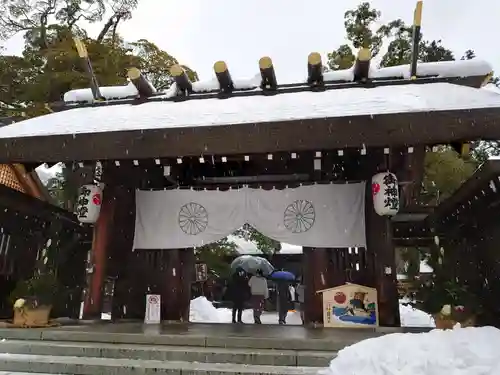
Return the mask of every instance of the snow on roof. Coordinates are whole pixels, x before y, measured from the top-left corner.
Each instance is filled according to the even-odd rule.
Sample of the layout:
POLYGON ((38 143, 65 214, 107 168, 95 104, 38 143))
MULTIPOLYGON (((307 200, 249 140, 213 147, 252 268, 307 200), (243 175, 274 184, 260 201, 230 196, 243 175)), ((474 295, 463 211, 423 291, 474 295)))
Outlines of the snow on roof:
MULTIPOLYGON (((443 61, 438 62, 418 63, 417 66, 417 76, 434 76, 442 78, 461 77, 488 75, 493 70, 490 64, 484 61, 477 59, 471 60, 443 61)), ((405 78, 410 78, 410 65, 401 65, 396 66, 370 70, 370 77, 375 79, 396 77, 405 78)))
MULTIPOLYGON (((444 78, 488 75, 492 70, 491 65, 484 61, 477 59, 465 60, 421 63, 417 64, 417 77, 434 76, 444 78)), ((410 78, 410 65, 401 65, 392 67, 380 68, 375 67, 372 61, 369 73, 369 78, 375 79, 394 78, 410 78)), ((109 86, 100 87, 101 95, 108 100, 138 96, 137 90, 131 82, 125 86, 109 86)), ((90 88, 83 89, 71 90, 64 95, 64 102, 93 102, 94 100, 92 92, 90 88)), ((335 81, 353 82, 354 78, 353 68, 343 70, 333 71, 324 73, 324 82, 335 81)), ((192 83, 193 92, 200 93, 219 90, 220 86, 216 77, 212 77, 210 80, 198 81, 192 83)), ((233 82, 235 90, 242 90, 255 89, 259 87, 261 82, 261 75, 257 74, 249 79, 234 79, 233 82)), ((176 93, 171 92, 166 94, 169 97, 176 93)))
MULTIPOLYGON (((104 98, 108 100, 117 99, 121 99, 129 97, 135 97, 139 94, 136 88, 131 82, 124 86, 104 86, 99 88, 101 94, 104 98)), ((86 88, 84 89, 77 89, 69 91, 64 94, 64 102, 89 102, 93 101, 93 96, 92 92, 90 88, 86 88)))
POLYGON ((493 92, 497 94, 500 94, 500 88, 494 84, 490 83, 481 88, 484 90, 487 90, 493 92))
MULTIPOLYGON (((258 249, 256 244, 253 242, 237 236, 230 235, 226 238, 230 241, 235 243, 237 247, 236 251, 240 254, 262 254, 262 252, 258 249)), ((285 243, 281 243, 281 247, 280 254, 302 254, 302 247, 300 246, 285 243)))
MULTIPOLYGON (((104 86, 99 88, 102 96, 108 100, 121 99, 133 97, 137 97, 139 95, 135 86, 131 82, 124 86, 104 86)), ((90 88, 72 90, 64 94, 64 101, 67 103, 80 103, 85 102, 89 103, 94 102, 93 94, 90 88)), ((220 86, 216 77, 211 78, 213 79, 202 81, 197 81, 192 83, 192 88, 195 93, 201 93, 220 90, 220 86)), ((246 79, 237 79, 233 80, 233 85, 236 90, 248 90, 258 88, 260 85, 261 77, 260 74, 254 77, 246 79)), ((171 88, 163 92, 167 98, 175 96, 176 95, 176 84, 174 83, 171 88)))
POLYGON ((0 129, 0 138, 80 134, 119 131, 225 125, 322 118, 331 118, 399 113, 488 108, 500 108, 500 96, 488 91, 446 83, 430 83, 387 86, 372 88, 356 88, 327 90, 323 92, 307 92, 285 93, 273 96, 262 96, 258 95, 234 97, 225 100, 215 99, 207 99, 177 102, 152 102, 136 105, 127 104, 117 105, 103 105, 95 107, 76 108, 26 120, 0 129))

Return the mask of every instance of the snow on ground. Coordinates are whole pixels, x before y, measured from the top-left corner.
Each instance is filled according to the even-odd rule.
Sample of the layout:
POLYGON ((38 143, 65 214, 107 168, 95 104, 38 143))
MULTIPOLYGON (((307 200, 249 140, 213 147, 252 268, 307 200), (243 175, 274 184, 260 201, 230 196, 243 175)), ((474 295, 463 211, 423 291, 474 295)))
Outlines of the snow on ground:
MULTIPOLYGON (((231 310, 226 308, 216 308, 204 297, 199 297, 191 300, 190 311, 190 321, 198 323, 230 323, 232 318, 231 310)), ((400 311, 402 326, 407 327, 435 327, 434 319, 426 313, 420 310, 400 304, 400 311)), ((264 313, 261 320, 263 324, 277 324, 278 320, 278 315, 274 312, 264 313)), ((292 325, 302 325, 299 312, 289 312, 287 319, 287 324, 292 325)), ((253 323, 253 316, 251 310, 244 310, 243 319, 243 323, 253 323)))
MULTIPOLYGON (((231 309, 225 308, 215 308, 211 302, 204 297, 199 297, 192 300, 190 306, 190 322, 197 323, 231 323, 232 317, 232 313, 231 309)), ((428 314, 422 311, 402 304, 409 301, 401 301, 400 302, 400 309, 401 323, 402 327, 416 327, 435 328, 434 319, 428 314)), ((278 324, 278 314, 275 312, 264 312, 261 318, 262 324, 278 324)), ((300 325, 302 324, 299 312, 294 311, 288 313, 287 320, 287 324, 292 325, 300 325)), ((244 310, 242 319, 244 323, 253 323, 253 314, 251 309, 244 310)), ((102 313, 101 319, 106 320, 111 320, 111 313, 102 313)), ((83 302, 81 305, 80 317, 82 316, 83 310, 83 302)))
MULTIPOLYGON (((210 301, 209 301, 204 297, 199 297, 191 300, 190 311, 190 322, 199 323, 231 323, 232 317, 232 313, 231 309, 225 308, 215 308, 210 301)), ((262 324, 278 324, 278 313, 266 312, 261 317, 262 324)), ((289 312, 287 318, 287 324, 292 325, 300 325, 302 324, 299 312, 289 312)), ((248 310, 244 310, 242 319, 244 323, 253 323, 253 315, 252 310, 246 309, 248 310)))
POLYGON ((481 375, 500 375, 500 358, 497 353, 500 346, 500 330, 492 327, 482 327, 480 328, 457 328, 453 330, 434 330, 428 333, 412 334, 391 334, 359 342, 340 351, 337 357, 331 361, 330 367, 321 373, 325 375, 336 375, 340 374, 351 375, 481 375))

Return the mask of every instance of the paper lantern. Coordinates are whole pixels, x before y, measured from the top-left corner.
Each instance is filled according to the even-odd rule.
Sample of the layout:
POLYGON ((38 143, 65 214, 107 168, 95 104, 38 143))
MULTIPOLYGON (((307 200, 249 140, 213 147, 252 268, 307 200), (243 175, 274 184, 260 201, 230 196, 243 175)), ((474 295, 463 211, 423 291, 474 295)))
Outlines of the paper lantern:
POLYGON ((100 186, 92 184, 87 184, 89 185, 84 185, 80 188, 79 193, 76 210, 76 214, 79 221, 83 223, 95 223, 99 217, 102 201, 102 190, 100 186))
POLYGON ((395 174, 389 172, 377 173, 372 178, 372 192, 374 208, 376 213, 381 216, 393 216, 397 214, 399 210, 399 191, 397 178, 395 174))

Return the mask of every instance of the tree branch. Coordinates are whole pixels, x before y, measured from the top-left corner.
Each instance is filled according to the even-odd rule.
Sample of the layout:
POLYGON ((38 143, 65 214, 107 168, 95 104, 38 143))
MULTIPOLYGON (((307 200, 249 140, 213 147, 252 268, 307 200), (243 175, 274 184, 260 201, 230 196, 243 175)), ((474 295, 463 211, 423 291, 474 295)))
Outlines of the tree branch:
POLYGON ((109 31, 114 24, 115 23, 115 19, 117 16, 117 14, 116 13, 111 16, 103 27, 96 40, 97 40, 98 43, 102 43, 102 42, 109 31))

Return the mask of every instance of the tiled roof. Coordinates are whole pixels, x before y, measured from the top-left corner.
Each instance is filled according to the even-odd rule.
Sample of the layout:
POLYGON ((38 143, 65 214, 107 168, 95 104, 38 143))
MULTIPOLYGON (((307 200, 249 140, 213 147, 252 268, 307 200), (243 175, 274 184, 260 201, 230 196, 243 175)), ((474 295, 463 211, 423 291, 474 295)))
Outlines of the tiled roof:
POLYGON ((19 191, 23 193, 27 193, 25 189, 20 182, 12 167, 10 165, 6 164, 0 164, 0 184, 2 184, 12 189, 19 191))

